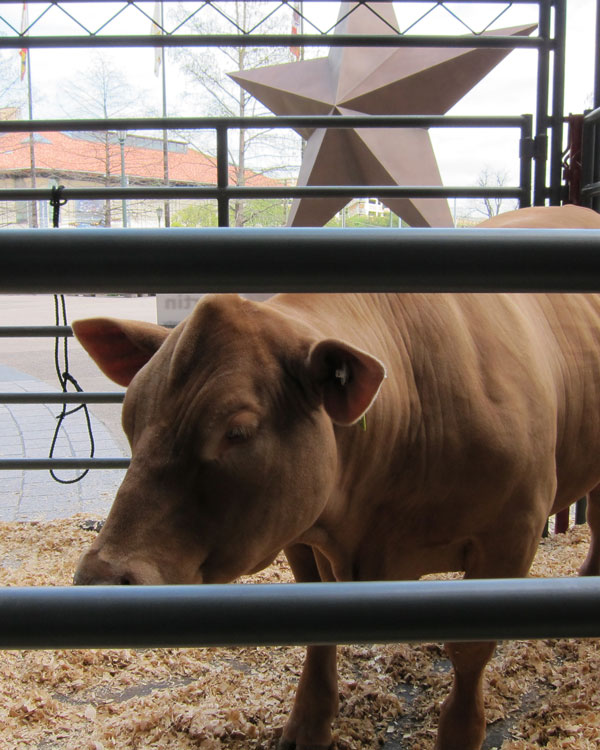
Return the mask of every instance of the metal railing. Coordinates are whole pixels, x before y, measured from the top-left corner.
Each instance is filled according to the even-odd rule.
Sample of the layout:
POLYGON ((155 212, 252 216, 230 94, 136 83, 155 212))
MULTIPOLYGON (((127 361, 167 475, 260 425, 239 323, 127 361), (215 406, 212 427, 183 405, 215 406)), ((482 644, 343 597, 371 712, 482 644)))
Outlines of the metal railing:
POLYGON ((600 637, 600 579, 565 578, 524 580, 389 582, 186 586, 92 587, 43 587, 9 588, 0 590, 0 649, 87 648, 304 645, 317 644, 528 639, 567 637, 600 637))
MULTIPOLYGON (((218 225, 224 227, 229 226, 229 202, 235 199, 293 198, 314 197, 344 197, 348 199, 369 196, 384 198, 516 198, 522 208, 531 205, 532 165, 535 154, 531 115, 474 117, 417 115, 393 116, 364 115, 360 116, 296 116, 228 118, 123 118, 74 120, 0 121, 0 133, 23 132, 58 132, 64 130, 84 132, 93 132, 189 129, 216 131, 217 186, 178 186, 174 185, 118 187, 61 187, 60 196, 62 200, 93 199, 216 199, 218 207, 218 225), (237 129, 291 129, 308 127, 340 129, 351 128, 494 128, 519 130, 519 186, 490 187, 357 185, 349 186, 275 186, 271 187, 233 186, 229 184, 229 131, 237 129)), ((56 193, 50 188, 6 188, 0 190, 0 200, 21 201, 42 200, 51 201, 56 193)))
MULTIPOLYGON (((459 35, 423 35, 403 33, 375 35, 323 34, 278 34, 248 33, 199 35, 178 33, 179 25, 172 33, 162 28, 162 34, 107 35, 102 30, 69 36, 35 35, 35 23, 31 32, 0 37, 0 48, 19 49, 146 47, 188 47, 256 46, 269 47, 368 47, 451 47, 523 49, 536 49, 538 58, 534 134, 522 135, 521 176, 519 190, 436 188, 404 188, 393 193, 363 185, 359 190, 335 188, 333 193, 328 188, 294 192, 282 191, 269 193, 269 197, 304 197, 314 195, 343 195, 349 198, 376 194, 387 197, 517 197, 521 206, 531 205, 531 184, 523 174, 523 159, 534 161, 533 202, 542 206, 548 198, 555 205, 561 200, 561 184, 566 13, 566 0, 519 0, 519 3, 538 6, 538 35, 534 37, 471 34, 467 37, 459 35)), ((213 124, 217 131, 217 147, 220 151, 217 193, 212 189, 186 189, 177 195, 172 187, 166 195, 158 188, 150 188, 143 194, 132 188, 126 192, 117 188, 69 192, 68 197, 124 198, 129 197, 216 197, 219 201, 219 226, 228 225, 227 203, 232 197, 247 198, 265 197, 258 189, 229 188, 226 152, 226 129, 237 126, 213 124)), ((414 119, 411 126, 408 118, 394 119, 394 127, 455 127, 449 117, 447 125, 440 124, 435 118, 414 119)), ((129 119, 111 121, 103 120, 92 129, 144 129, 144 125, 129 119)), ((7 200, 46 199, 47 192, 2 192, 7 200)), ((350 127, 351 117, 325 117, 323 127, 350 127), (345 120, 346 124, 333 125, 333 120, 345 120)), ((154 128, 184 127, 176 124, 178 118, 154 118, 154 128)), ((19 123, 19 131, 39 131, 38 122, 19 123)), ((0 132, 10 132, 15 123, 0 123, 0 132)), ((368 127, 387 126, 376 122, 377 116, 370 116, 368 127)), ((462 118, 473 122, 459 127, 481 127, 474 118, 462 118)), ((270 127, 293 127, 282 123, 287 118, 275 118, 281 123, 270 127)), ((477 0, 457 0, 457 4, 469 4, 477 0)), ((319 118, 311 120, 315 127, 319 118)), ((500 4, 504 0, 491 0, 500 4)))

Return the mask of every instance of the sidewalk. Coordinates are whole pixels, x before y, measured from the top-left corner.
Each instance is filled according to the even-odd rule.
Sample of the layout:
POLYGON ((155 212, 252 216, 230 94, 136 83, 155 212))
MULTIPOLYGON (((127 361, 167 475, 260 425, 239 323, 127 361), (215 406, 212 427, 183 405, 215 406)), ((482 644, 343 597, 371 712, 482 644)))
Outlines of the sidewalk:
MULTIPOLYGON (((61 484, 53 479, 48 471, 0 471, 0 521, 44 520, 65 517, 86 511, 92 515, 106 515, 125 472, 117 470, 90 471, 79 483, 61 484)), ((35 458, 48 456, 57 423, 57 417, 61 410, 60 405, 29 404, 18 405, 0 404, 0 458, 35 458)), ((57 457, 88 457, 90 453, 90 442, 83 410, 65 418, 53 453, 57 457)), ((59 390, 14 369, 0 364, 0 391, 13 393, 59 390)), ((102 422, 92 416, 91 421, 96 457, 117 457, 125 454, 102 422)), ((60 479, 69 480, 83 473, 74 471, 56 471, 60 479)))
MULTIPOLYGON (((0 470, 0 521, 24 521, 63 518, 79 513, 106 516, 124 474, 123 470, 91 470, 79 483, 62 484, 55 481, 48 471, 37 470, 19 471, 0 470)), ((48 458, 61 404, 0 404, 0 458, 48 458)), ((53 353, 54 339, 0 339, 0 391, 13 393, 26 392, 51 392, 60 390, 54 370, 53 353)), ((114 298, 75 297, 66 299, 69 322, 76 318, 99 315, 155 320, 155 301, 151 298, 114 298)), ((96 457, 120 457, 128 455, 127 446, 120 427, 120 405, 92 405, 90 411, 96 457)), ((45 295, 33 297, 14 297, 0 296, 0 325, 53 325, 53 298, 45 295)), ((54 452, 55 457, 90 457, 90 445, 86 421, 82 409, 64 420, 54 452)), ((115 391, 121 389, 105 378, 78 344, 70 339, 70 369, 85 391, 115 391)), ((70 479, 83 472, 63 471, 55 472, 60 479, 70 479)))

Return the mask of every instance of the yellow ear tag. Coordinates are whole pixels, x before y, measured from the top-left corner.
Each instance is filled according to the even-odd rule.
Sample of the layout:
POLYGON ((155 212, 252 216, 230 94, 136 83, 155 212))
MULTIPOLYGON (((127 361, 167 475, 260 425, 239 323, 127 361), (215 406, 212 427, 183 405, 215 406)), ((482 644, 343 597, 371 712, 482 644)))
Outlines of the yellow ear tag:
POLYGON ((362 417, 360 421, 360 424, 363 431, 366 432, 367 428, 366 417, 366 412, 362 417))

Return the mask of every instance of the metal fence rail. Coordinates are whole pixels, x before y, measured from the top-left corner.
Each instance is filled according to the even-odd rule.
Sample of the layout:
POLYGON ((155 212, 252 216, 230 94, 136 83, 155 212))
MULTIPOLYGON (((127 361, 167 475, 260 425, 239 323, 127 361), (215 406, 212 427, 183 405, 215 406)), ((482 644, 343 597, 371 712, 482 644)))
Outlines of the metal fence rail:
POLYGON ((555 579, 344 583, 184 586, 7 588, 0 591, 0 649, 114 647, 165 647, 275 645, 523 639, 600 636, 600 579, 555 579))
MULTIPOLYGON (((345 116, 312 116, 213 118, 174 117, 65 120, 10 121, 0 122, 0 133, 21 132, 102 132, 126 130, 132 131, 183 129, 214 130, 216 134, 218 184, 214 186, 177 186, 173 185, 121 187, 60 187, 60 198, 64 200, 91 199, 215 199, 219 202, 219 226, 227 226, 229 222, 228 206, 231 200, 272 198, 289 199, 308 197, 344 197, 348 199, 369 196, 384 198, 516 198, 522 208, 531 204, 532 164, 535 153, 532 116, 433 116, 429 115, 391 116, 376 115, 345 116), (337 129, 354 128, 495 128, 519 130, 519 185, 499 187, 354 185, 350 186, 281 186, 261 187, 229 185, 228 160, 228 133, 235 129, 282 129, 320 127, 337 129)), ((57 194, 50 188, 5 188, 0 190, 0 200, 22 201, 41 200, 50 201, 57 194)))
POLYGON ((0 293, 107 292, 318 292, 468 291, 600 291, 600 234, 599 230, 495 229, 336 229, 295 228, 271 229, 177 229, 113 229, 35 230, 6 230, 2 235, 0 293))
MULTIPOLYGON (((363 47, 367 46, 390 47, 401 47, 504 48, 550 49, 553 45, 550 40, 537 37, 514 37, 495 35, 467 37, 469 43, 465 45, 465 36, 423 35, 360 35, 338 34, 334 35, 314 34, 246 34, 179 34, 159 36, 161 47, 288 47, 296 45, 307 47, 363 47)), ((74 48, 141 48, 157 46, 157 35, 134 35, 56 36, 46 36, 2 37, 0 48, 13 49, 27 48, 31 49, 74 48)))
MULTIPOLYGON (((63 392, 33 393, 29 392, 19 393, 0 393, 0 403, 9 404, 30 404, 35 403, 58 404, 79 404, 84 403, 93 404, 115 404, 122 403, 123 399, 124 393, 114 392, 63 392)), ((2 329, 0 327, 0 338, 3 334, 2 329)))

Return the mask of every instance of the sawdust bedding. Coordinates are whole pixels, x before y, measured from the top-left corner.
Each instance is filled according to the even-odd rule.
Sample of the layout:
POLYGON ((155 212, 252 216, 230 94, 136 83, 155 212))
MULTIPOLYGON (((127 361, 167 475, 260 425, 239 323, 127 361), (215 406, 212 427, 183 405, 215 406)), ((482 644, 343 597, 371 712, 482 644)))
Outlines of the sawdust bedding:
MULTIPOLYGON (((292 701, 303 658, 303 648, 242 648, 234 649, 83 650, 0 652, 0 749, 15 750, 22 748, 77 750, 145 749, 174 750, 273 750, 292 701)), ((599 698, 600 641, 557 640, 553 641, 502 643, 486 674, 486 702, 489 725, 486 747, 519 750, 530 748, 598 748, 600 744, 599 698)), ((334 730, 337 750, 369 750, 373 748, 432 749, 439 706, 450 685, 450 672, 440 644, 340 647, 341 714, 334 730)), ((69 585, 79 553, 90 543, 93 532, 80 528, 83 517, 45 523, 0 523, 0 585, 69 585)), ((574 575, 587 550, 588 528, 579 526, 562 535, 542 541, 532 575, 574 575)), ((282 582, 292 579, 282 558, 269 569, 249 580, 282 582)))

